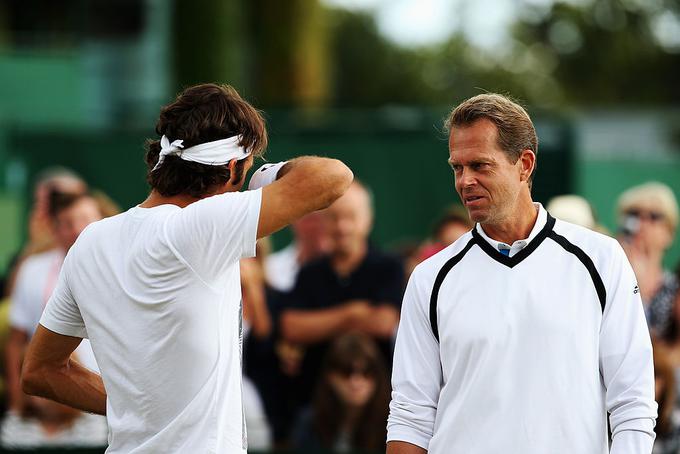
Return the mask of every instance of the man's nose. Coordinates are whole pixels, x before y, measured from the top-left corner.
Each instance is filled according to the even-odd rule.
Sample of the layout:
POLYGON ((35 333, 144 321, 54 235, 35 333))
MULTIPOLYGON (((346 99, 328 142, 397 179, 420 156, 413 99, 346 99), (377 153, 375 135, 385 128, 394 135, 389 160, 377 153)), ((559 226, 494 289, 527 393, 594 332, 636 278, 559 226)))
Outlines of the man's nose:
POLYGON ((458 177, 458 182, 461 187, 468 187, 474 185, 476 182, 476 178, 473 171, 469 169, 463 168, 460 173, 458 177))

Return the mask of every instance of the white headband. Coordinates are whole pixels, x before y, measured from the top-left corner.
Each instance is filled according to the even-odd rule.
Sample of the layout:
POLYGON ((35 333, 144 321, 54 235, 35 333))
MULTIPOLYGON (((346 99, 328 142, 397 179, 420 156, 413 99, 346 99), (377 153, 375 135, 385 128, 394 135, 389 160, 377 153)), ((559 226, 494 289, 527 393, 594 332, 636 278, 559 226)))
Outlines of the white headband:
POLYGON ((161 139, 161 149, 158 161, 152 171, 155 171, 163 162, 166 155, 176 155, 185 160, 207 165, 224 165, 234 159, 239 160, 247 158, 251 153, 243 147, 240 146, 241 136, 235 136, 228 138, 196 145, 185 149, 183 146, 183 140, 174 140, 172 143, 164 134, 161 139))

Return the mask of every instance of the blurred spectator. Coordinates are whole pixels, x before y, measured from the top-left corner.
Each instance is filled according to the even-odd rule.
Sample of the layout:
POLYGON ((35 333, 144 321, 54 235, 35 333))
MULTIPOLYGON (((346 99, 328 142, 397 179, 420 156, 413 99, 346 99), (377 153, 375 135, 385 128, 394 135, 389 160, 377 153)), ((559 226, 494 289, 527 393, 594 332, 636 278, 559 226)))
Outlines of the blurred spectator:
POLYGON ((409 275, 415 266, 424 260, 439 252, 454 242, 462 235, 470 230, 473 226, 465 209, 458 205, 454 205, 446 211, 444 215, 438 219, 434 227, 431 240, 419 247, 413 259, 409 261, 407 268, 407 275, 409 275))
MULTIPOLYGON (((259 239, 256 245, 256 258, 241 259, 240 265, 243 308, 243 338, 248 339, 251 335, 260 340, 265 340, 271 335, 272 327, 271 317, 267 305, 264 272, 263 264, 269 249, 269 243, 267 238, 259 239)), ((248 376, 243 376, 243 405, 249 448, 255 450, 268 450, 271 446, 271 432, 261 397, 255 385, 248 376)), ((244 356, 248 355, 250 351, 244 351, 244 356)))
POLYGON ((311 450, 331 450, 335 452, 385 452, 386 424, 390 393, 387 373, 384 361, 375 344, 370 338, 359 334, 348 334, 336 340, 331 346, 325 359, 312 405, 301 413, 295 428, 293 438, 295 448, 311 450))
POLYGON ((655 394, 658 405, 658 419, 655 427, 656 437, 654 445, 653 454, 676 454, 680 452, 680 410, 676 405, 677 386, 674 371, 669 353, 665 346, 653 340, 653 345, 655 380, 655 394))
POLYGON ((243 308, 244 330, 260 339, 266 338, 271 334, 272 328, 272 323, 266 300, 266 294, 265 273, 263 263, 265 263, 267 252, 269 248, 269 243, 267 238, 259 239, 256 246, 256 257, 252 258, 242 259, 240 263, 241 282, 243 301, 243 308))
POLYGON ((2 296, 9 296, 12 292, 17 271, 23 259, 29 255, 46 251, 55 247, 52 222, 49 213, 49 195, 55 191, 62 193, 81 193, 87 190, 87 185, 77 174, 69 169, 61 167, 54 167, 46 169, 38 174, 34 188, 33 204, 29 213, 27 239, 26 243, 20 252, 13 257, 7 268, 7 273, 2 282, 2 296))
POLYGON ((656 182, 650 182, 645 184, 628 189, 618 198, 619 239, 635 272, 650 329, 658 333, 663 333, 668 327, 673 307, 673 298, 679 286, 679 281, 673 273, 663 269, 663 259, 665 251, 671 246, 678 222, 678 205, 672 190, 666 185, 656 182))
POLYGON ((593 209, 589 202, 581 196, 575 195, 562 195, 551 198, 545 209, 554 217, 570 223, 582 226, 592 230, 599 230, 593 209))
POLYGON ((52 224, 52 218, 49 213, 50 195, 56 193, 84 193, 87 189, 87 184, 76 173, 69 169, 61 167, 54 167, 43 170, 37 177, 34 192, 34 202, 29 217, 29 231, 28 242, 23 251, 24 256, 52 249, 55 245, 54 231, 52 224))
POLYGON ((306 346, 300 372, 301 401, 307 404, 316 381, 323 357, 330 341, 342 334, 353 331, 360 331, 376 339, 387 361, 391 364, 392 341, 398 322, 404 279, 402 264, 396 259, 381 252, 369 244, 368 238, 372 225, 372 210, 369 192, 363 185, 355 180, 349 190, 326 211, 329 218, 333 248, 331 254, 307 264, 300 271, 293 291, 289 296, 281 315, 281 328, 283 338, 290 343, 306 346))
MULTIPOLYGON (((85 414, 54 402, 26 395, 22 392, 19 380, 24 351, 37 326, 43 310, 55 286, 65 255, 84 228, 92 222, 101 219, 101 213, 95 198, 85 193, 63 193, 53 190, 48 197, 47 213, 51 222, 52 233, 56 246, 48 251, 31 255, 20 266, 11 299, 10 316, 10 333, 6 351, 9 409, 4 421, 0 435, 0 443, 3 447, 65 445, 81 445, 101 446, 107 443, 107 430, 105 418, 85 414)), ((91 369, 98 370, 89 342, 83 339, 75 353, 78 362, 91 369)))
POLYGON ((313 259, 330 252, 331 244, 328 232, 328 226, 327 217, 321 212, 313 212, 291 224, 294 237, 294 241, 283 249, 267 257, 265 261, 265 268, 268 283, 273 289, 284 293, 292 290, 298 272, 301 266, 313 259))

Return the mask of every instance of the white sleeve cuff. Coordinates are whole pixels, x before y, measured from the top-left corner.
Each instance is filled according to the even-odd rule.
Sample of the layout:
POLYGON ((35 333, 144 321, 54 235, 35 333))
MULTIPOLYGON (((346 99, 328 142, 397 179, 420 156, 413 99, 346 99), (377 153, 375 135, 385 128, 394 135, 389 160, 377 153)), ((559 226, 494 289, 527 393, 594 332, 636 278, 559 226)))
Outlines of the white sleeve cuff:
POLYGON ((641 419, 630 420, 620 424, 612 436, 612 444, 610 454, 651 454, 655 438, 654 427, 654 420, 650 418, 639 418, 641 419))
POLYGON ((413 428, 405 425, 391 424, 388 429, 387 442, 394 441, 401 441, 413 444, 423 449, 428 450, 430 439, 430 437, 413 430, 413 428))
POLYGON ((249 183, 248 188, 250 190, 258 189, 274 182, 277 178, 279 170, 288 162, 286 161, 272 164, 265 164, 253 173, 249 183))

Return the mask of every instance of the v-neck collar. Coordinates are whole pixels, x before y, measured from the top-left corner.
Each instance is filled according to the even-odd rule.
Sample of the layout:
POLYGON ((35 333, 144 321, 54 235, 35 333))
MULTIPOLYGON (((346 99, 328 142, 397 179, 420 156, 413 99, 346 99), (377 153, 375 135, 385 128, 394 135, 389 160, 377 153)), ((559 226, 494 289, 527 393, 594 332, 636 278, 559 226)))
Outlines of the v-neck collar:
POLYGON ((545 239, 553 229, 556 220, 550 214, 546 212, 547 218, 545 225, 537 235, 521 250, 511 257, 504 255, 483 238, 476 228, 472 228, 472 234, 477 245, 488 255, 493 259, 510 268, 512 268, 518 264, 531 254, 545 239))

